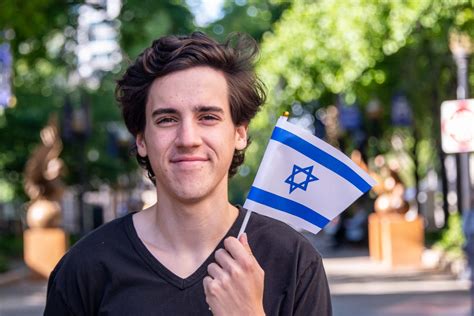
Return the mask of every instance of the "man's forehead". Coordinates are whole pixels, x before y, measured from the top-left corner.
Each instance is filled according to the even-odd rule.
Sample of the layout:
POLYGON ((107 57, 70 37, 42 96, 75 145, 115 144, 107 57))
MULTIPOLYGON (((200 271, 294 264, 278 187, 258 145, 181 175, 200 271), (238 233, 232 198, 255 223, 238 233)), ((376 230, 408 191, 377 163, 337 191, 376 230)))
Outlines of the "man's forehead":
POLYGON ((178 85, 183 82, 193 81, 192 82, 194 86, 205 85, 209 83, 211 80, 214 85, 218 81, 227 86, 227 80, 225 75, 223 71, 206 65, 198 65, 187 68, 173 71, 163 76, 158 77, 153 80, 152 85, 152 89, 158 86, 167 85, 178 85))
POLYGON ((210 67, 204 66, 200 66, 174 72, 162 77, 155 79, 148 92, 147 109, 147 113, 154 114, 158 109, 160 113, 169 112, 179 112, 190 111, 195 112, 212 111, 225 112, 229 110, 229 101, 227 81, 223 73, 210 67))

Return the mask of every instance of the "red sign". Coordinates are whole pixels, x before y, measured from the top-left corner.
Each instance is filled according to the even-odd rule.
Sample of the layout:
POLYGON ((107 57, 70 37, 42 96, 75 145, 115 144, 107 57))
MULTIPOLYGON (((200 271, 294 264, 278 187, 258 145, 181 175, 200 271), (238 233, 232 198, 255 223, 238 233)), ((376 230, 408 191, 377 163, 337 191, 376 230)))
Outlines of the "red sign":
POLYGON ((464 100, 444 101, 441 106, 441 121, 442 143, 442 148, 445 153, 461 153, 474 151, 474 99, 468 99, 464 100))

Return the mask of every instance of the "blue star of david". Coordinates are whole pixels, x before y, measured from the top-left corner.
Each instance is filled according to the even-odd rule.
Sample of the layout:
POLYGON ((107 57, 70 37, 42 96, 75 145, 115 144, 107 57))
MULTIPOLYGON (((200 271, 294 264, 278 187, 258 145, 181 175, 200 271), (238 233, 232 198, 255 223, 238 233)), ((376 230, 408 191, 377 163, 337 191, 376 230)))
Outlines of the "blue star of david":
POLYGON ((290 188, 289 192, 290 194, 295 190, 298 188, 303 189, 301 190, 306 191, 309 183, 315 181, 319 180, 316 176, 312 175, 313 167, 313 166, 302 168, 294 164, 292 173, 284 182, 290 184, 290 188), (296 183, 295 180, 295 176, 300 173, 302 173, 306 174, 306 179, 300 183, 296 183))

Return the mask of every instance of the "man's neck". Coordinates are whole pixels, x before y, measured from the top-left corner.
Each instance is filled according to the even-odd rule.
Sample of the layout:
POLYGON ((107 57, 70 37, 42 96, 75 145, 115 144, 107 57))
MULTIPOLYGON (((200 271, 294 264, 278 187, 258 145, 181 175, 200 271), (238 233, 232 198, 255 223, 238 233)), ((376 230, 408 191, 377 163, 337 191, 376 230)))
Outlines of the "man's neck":
POLYGON ((163 242, 174 250, 182 250, 215 247, 233 224, 237 216, 237 210, 229 203, 227 199, 219 200, 207 200, 192 204, 183 205, 178 203, 171 205, 162 204, 161 202, 155 206, 155 225, 163 242))
POLYGON ((219 194, 220 198, 210 198, 194 203, 181 203, 161 197, 157 204, 134 215, 134 225, 140 238, 152 254, 164 265, 175 274, 184 278, 193 273, 206 259, 211 254, 235 221, 238 215, 238 210, 228 202, 226 194, 219 194))
POLYGON ((192 203, 184 202, 171 198, 167 195, 163 194, 158 195, 158 203, 148 209, 141 212, 141 219, 134 222, 139 226, 136 227, 145 239, 163 250, 175 252, 202 251, 212 250, 225 235, 236 219, 238 214, 238 210, 228 202, 227 188, 221 192, 216 192, 209 197, 192 203))

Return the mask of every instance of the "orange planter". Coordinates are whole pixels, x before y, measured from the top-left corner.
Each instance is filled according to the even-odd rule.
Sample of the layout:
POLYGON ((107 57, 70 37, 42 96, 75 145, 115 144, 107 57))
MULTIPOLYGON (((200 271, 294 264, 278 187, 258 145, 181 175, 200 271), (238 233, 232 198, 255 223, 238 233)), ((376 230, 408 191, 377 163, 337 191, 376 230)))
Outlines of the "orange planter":
POLYGON ((48 278, 52 270, 67 250, 67 234, 61 228, 31 228, 24 231, 24 260, 28 267, 36 274, 44 278, 48 278))
POLYGON ((424 248, 424 225, 422 217, 418 216, 415 220, 407 221, 403 215, 399 214, 380 214, 374 213, 369 216, 369 248, 370 256, 373 260, 380 261, 392 267, 399 266, 419 266, 421 263, 421 258, 424 248))

